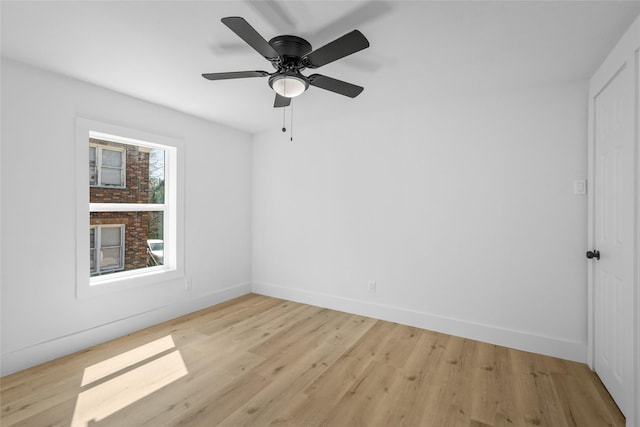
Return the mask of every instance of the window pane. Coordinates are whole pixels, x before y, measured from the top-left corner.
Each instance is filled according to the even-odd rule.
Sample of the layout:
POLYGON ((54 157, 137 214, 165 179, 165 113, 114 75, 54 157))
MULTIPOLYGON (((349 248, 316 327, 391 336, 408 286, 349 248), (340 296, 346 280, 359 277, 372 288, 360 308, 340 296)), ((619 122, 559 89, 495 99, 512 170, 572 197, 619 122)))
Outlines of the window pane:
POLYGON ((121 227, 106 227, 101 229, 101 248, 116 246, 121 246, 121 227))
POLYGON ((102 165, 105 166, 118 167, 122 167, 122 152, 120 151, 111 150, 104 148, 102 150, 102 165))
POLYGON ((147 262, 148 266, 164 265, 164 233, 163 212, 149 212, 147 244, 148 259, 147 262))
POLYGON ((149 154, 149 203, 164 203, 165 165, 165 151, 163 150, 153 149, 149 154))
POLYGON ((97 180, 96 157, 96 147, 89 147, 89 169, 90 181, 90 185, 95 185, 97 184, 97 180))
MULTIPOLYGON (((127 227, 124 225, 96 225, 91 226, 89 231, 90 237, 90 272, 92 276, 115 272, 123 269, 125 263, 124 256, 124 242, 122 238, 122 231, 127 227), (95 247, 99 245, 101 248, 99 251, 95 247)), ((113 214, 108 212, 107 216, 100 216, 100 213, 91 213, 91 223, 95 225, 95 221, 112 220, 109 216, 113 214)), ((128 218, 122 218, 123 222, 128 218)))
POLYGON ((90 272, 95 274, 96 270, 95 255, 96 251, 94 249, 90 249, 90 272))
POLYGON ((90 185, 97 185, 97 171, 95 167, 90 165, 89 170, 90 181, 90 185))
POLYGON ((96 228, 90 228, 90 251, 89 249, 90 257, 90 273, 94 275, 97 271, 96 264, 96 252, 95 248, 96 244, 96 228))
POLYGON ((101 271, 103 269, 116 268, 121 265, 121 248, 107 248, 100 251, 101 255, 100 264, 101 271))
POLYGON ((119 271, 129 271, 164 265, 164 213, 160 211, 127 211, 123 212, 90 212, 90 218, 92 229, 90 238, 91 244, 99 244, 102 250, 97 251, 98 259, 94 262, 99 264, 92 275, 100 275, 109 274, 119 271), (120 251, 119 265, 115 265, 116 251, 120 251), (102 267, 107 265, 107 271, 102 267), (110 258, 105 261, 104 257, 110 258))
POLYGON ((116 169, 102 167, 102 176, 101 178, 103 186, 104 185, 122 186, 122 182, 121 169, 116 169))

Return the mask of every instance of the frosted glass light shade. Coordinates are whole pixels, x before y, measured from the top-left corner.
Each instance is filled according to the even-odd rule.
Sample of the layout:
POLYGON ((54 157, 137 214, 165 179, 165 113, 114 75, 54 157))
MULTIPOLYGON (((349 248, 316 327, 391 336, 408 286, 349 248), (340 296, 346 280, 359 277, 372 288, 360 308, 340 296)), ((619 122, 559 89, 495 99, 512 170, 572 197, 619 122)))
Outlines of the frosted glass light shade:
POLYGON ((307 89, 308 85, 303 79, 293 76, 287 75, 278 76, 272 80, 272 87, 276 93, 284 97, 291 98, 298 96, 304 92, 307 89))

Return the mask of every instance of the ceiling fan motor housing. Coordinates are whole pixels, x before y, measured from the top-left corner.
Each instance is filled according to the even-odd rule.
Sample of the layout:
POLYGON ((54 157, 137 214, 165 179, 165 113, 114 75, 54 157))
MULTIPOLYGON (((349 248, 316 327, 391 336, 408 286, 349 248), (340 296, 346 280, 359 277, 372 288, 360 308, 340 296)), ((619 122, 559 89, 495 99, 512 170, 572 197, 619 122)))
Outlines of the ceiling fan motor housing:
POLYGON ((282 35, 273 38, 268 42, 283 60, 281 65, 284 68, 293 68, 298 70, 304 68, 304 67, 300 59, 312 51, 312 47, 310 43, 304 39, 300 37, 288 35, 282 35))

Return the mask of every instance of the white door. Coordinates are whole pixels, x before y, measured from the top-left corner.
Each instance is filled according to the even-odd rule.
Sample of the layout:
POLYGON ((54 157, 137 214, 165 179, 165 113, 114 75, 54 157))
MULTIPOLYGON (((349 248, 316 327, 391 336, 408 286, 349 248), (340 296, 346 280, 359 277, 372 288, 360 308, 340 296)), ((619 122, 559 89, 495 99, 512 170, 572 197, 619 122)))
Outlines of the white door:
POLYGON ((594 297, 593 305, 594 317, 593 367, 628 420, 635 417, 634 389, 635 373, 634 359, 635 255, 635 196, 636 192, 635 173, 635 127, 637 122, 635 104, 635 62, 632 55, 621 57, 617 66, 603 67, 608 76, 599 76, 600 87, 592 87, 593 176, 595 187, 593 197, 593 222, 592 241, 601 259, 592 258, 593 270, 592 274, 594 297))

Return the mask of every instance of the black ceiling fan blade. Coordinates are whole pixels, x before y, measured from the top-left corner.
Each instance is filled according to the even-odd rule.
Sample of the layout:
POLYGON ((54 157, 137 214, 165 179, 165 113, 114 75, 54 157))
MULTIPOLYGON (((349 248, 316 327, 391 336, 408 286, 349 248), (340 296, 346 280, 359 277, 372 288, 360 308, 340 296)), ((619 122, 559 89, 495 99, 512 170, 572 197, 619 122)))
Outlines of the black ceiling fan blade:
POLYGON ((318 74, 314 74, 308 77, 310 85, 353 98, 359 95, 364 89, 363 87, 329 77, 318 74))
POLYGON ((260 54, 269 60, 275 60, 280 56, 273 48, 247 21, 240 17, 226 17, 221 19, 222 23, 228 27, 249 45, 260 54))
POLYGON ((354 30, 341 37, 309 53, 305 58, 306 65, 310 68, 317 68, 354 53, 369 47, 369 43, 365 36, 358 30, 354 30))
POLYGON ((276 93, 274 104, 274 108, 278 108, 285 107, 289 106, 291 102, 291 98, 288 98, 280 95, 276 93))
POLYGON ((209 80, 221 80, 242 78, 261 77, 265 77, 271 75, 265 71, 240 71, 238 72, 230 72, 214 73, 210 73, 202 74, 203 77, 209 80))

